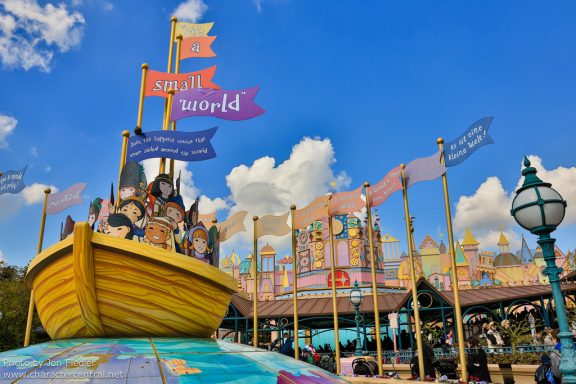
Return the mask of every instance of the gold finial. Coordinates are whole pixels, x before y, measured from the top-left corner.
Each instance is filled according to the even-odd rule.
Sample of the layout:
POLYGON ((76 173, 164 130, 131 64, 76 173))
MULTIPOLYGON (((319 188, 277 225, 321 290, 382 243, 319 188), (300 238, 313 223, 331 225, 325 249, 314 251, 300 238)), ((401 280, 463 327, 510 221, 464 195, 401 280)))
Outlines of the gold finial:
POLYGON ((122 130, 122 136, 125 137, 130 137, 130 132, 128 130, 124 130, 123 132, 122 130))
POLYGON ((46 194, 50 194, 51 193, 51 189, 49 187, 45 189, 44 192, 46 194))
POLYGON ((219 221, 215 218, 213 220, 212 218, 212 223, 215 224, 219 221))
POLYGON ((399 165, 401 166, 400 167, 403 169, 405 168, 405 164, 403 163, 399 165))
POLYGON ((171 87, 168 91, 168 94, 174 95, 175 94, 175 90, 172 88, 171 87))
POLYGON ((137 125, 134 129, 134 133, 137 135, 143 134, 142 133, 142 127, 138 126, 137 125))
POLYGON ((258 220, 258 216, 253 216, 253 221, 257 221, 258 220))
POLYGON ((368 182, 364 182, 363 186, 366 188, 370 187, 370 183, 368 182))
POLYGON ((150 66, 146 63, 143 63, 141 66, 142 69, 148 69, 149 67, 150 66))
POLYGON ((291 210, 296 210, 296 205, 292 204, 290 207, 291 210))
POLYGON ((178 40, 182 40, 183 38, 184 37, 180 34, 175 38, 178 40))
POLYGON ((442 144, 444 143, 444 139, 441 137, 440 136, 437 140, 437 144, 442 144))
POLYGON ((171 18, 171 22, 177 22, 178 20, 176 16, 172 16, 171 18))

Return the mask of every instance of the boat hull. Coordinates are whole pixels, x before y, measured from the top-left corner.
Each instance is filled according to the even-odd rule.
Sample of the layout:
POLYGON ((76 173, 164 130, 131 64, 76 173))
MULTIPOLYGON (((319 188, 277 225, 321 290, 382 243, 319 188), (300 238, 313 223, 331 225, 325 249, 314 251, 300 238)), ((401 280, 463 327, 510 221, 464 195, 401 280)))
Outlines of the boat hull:
POLYGON ((147 245, 92 232, 87 223, 76 223, 73 236, 40 253, 30 264, 26 278, 28 286, 33 289, 36 307, 43 326, 53 339, 90 337, 179 336, 209 337, 218 328, 226 312, 237 283, 233 278, 216 268, 193 258, 147 245))

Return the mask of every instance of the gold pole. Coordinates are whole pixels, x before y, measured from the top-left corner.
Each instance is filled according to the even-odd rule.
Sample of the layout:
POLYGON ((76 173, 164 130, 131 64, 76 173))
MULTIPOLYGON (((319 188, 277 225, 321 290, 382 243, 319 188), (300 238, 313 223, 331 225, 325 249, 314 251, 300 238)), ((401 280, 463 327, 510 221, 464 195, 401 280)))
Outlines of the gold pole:
POLYGON ((299 330, 298 323, 298 311, 297 296, 298 292, 297 287, 297 254, 296 249, 297 245, 295 233, 296 230, 294 226, 295 221, 294 217, 296 206, 291 204, 290 208, 291 212, 292 232, 292 245, 293 267, 293 298, 294 320, 294 338, 295 342, 293 347, 295 355, 294 356, 295 359, 299 359, 299 353, 298 334, 299 330))
POLYGON ((145 86, 148 68, 150 67, 145 63, 141 65, 142 71, 141 86, 140 93, 138 111, 137 122, 136 126, 134 130, 136 134, 142 134, 142 124, 143 112, 145 93, 145 86))
MULTIPOLYGON (((451 271, 452 289, 454 297, 454 305, 455 315, 459 357, 461 372, 461 380, 466 381, 468 377, 465 355, 465 337, 463 327, 463 321, 461 311, 458 282, 456 270, 456 265, 453 233, 451 217, 451 212, 448 189, 447 172, 442 175, 446 220, 447 224, 449 248, 451 267, 451 271)), ((440 161, 443 166, 445 164, 444 153, 444 138, 438 138, 437 143, 441 154, 440 161)))
POLYGON ((369 191, 370 183, 365 181, 364 185, 365 189, 366 205, 368 216, 368 230, 370 246, 371 267, 372 287, 372 293, 374 310, 376 338, 378 370, 381 378, 383 376, 382 355, 380 324, 380 316, 378 304, 378 293, 376 281, 376 261, 374 253, 373 232, 372 223, 371 208, 369 202, 369 191))
MULTIPOLYGON (((169 130, 170 120, 170 111, 172 107, 174 93, 176 92, 172 88, 168 90, 167 107, 167 113, 165 113, 164 120, 163 129, 164 131, 169 130)), ((162 157, 160 160, 160 166, 159 173, 161 174, 165 173, 166 163, 166 158, 162 157)))
POLYGON ((178 20, 177 17, 173 16, 171 18, 171 25, 170 42, 169 46, 168 65, 167 73, 171 73, 172 68, 173 56, 173 49, 174 45, 175 35, 176 24, 178 20))
MULTIPOLYGON (((30 295, 30 299, 28 311, 27 321, 25 334, 24 347, 27 347, 30 343, 33 316, 34 312, 34 291, 32 288, 30 295)), ((51 188, 46 188, 44 191, 45 195, 42 214, 41 221, 39 237, 37 249, 37 255, 41 252, 42 248, 46 217, 46 210, 48 197, 51 192, 51 188)))
POLYGON ((258 346, 258 292, 257 259, 258 252, 257 247, 257 226, 258 216, 253 216, 254 230, 254 253, 253 257, 252 266, 254 279, 254 283, 253 308, 253 322, 254 326, 253 341, 253 346, 257 348, 258 346))
POLYGON ((128 130, 124 130, 122 133, 122 144, 120 164, 120 168, 118 177, 118 181, 117 188, 118 192, 115 205, 116 209, 117 210, 121 201, 120 196, 120 191, 121 187, 120 183, 121 173, 126 161, 128 142, 130 136, 130 132, 128 130))
POLYGON ((330 244, 331 269, 332 279, 332 296, 333 312, 334 330, 335 350, 336 370, 336 374, 339 375, 341 371, 340 362, 339 330, 338 323, 337 298, 336 288, 335 267, 335 254, 333 238, 333 233, 332 218, 328 217, 329 226, 330 244))
MULTIPOLYGON (((172 69, 173 55, 173 51, 177 18, 174 15, 171 19, 171 25, 170 40, 168 60, 168 64, 167 73, 171 73, 172 69)), ((170 120, 169 115, 171 107, 170 90, 168 97, 165 101, 164 111, 163 130, 169 130, 166 122, 170 120)), ((160 166, 159 173, 165 173, 166 163, 166 158, 161 158, 160 162, 160 166)))
POLYGON ((414 261, 414 250, 412 238, 413 234, 413 230, 412 219, 409 210, 405 171, 404 172, 405 165, 401 163, 401 171, 403 191, 404 208, 406 223, 406 229, 408 237, 409 258, 410 270, 410 275, 412 286, 412 297, 415 327, 415 334, 417 346, 419 371, 420 381, 424 380, 425 376, 421 331, 419 309, 419 305, 417 295, 414 261))
MULTIPOLYGON (((176 39, 177 39, 176 61, 175 68, 175 73, 178 74, 180 70, 180 63, 181 49, 182 39, 183 39, 182 35, 178 35, 176 39)), ((172 157, 170 160, 170 174, 169 174, 171 179, 174 180, 175 166, 175 161, 172 157)), ((175 121, 171 123, 172 129, 174 131, 176 131, 176 123, 175 121)))

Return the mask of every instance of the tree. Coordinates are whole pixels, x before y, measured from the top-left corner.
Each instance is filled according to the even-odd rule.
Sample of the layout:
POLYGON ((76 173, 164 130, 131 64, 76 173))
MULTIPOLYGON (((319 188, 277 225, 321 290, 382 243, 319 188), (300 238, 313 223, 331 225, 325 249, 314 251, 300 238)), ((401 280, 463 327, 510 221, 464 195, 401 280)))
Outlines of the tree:
MULTIPOLYGON (((22 347, 25 333, 30 291, 26 286, 24 280, 26 268, 7 265, 1 262, 0 267, 0 351, 22 347)), ((39 333, 33 333, 31 339, 32 343, 43 342, 49 340, 44 331, 39 333)), ((33 320, 33 329, 41 328, 41 324, 36 314, 33 320)))

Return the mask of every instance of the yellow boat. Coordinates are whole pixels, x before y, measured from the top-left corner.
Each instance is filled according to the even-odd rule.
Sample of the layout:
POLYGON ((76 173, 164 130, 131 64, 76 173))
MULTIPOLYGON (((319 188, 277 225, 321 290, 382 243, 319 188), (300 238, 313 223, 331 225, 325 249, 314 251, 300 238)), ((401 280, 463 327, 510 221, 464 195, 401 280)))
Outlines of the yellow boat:
POLYGON ((209 337, 220 325, 233 295, 237 290, 237 282, 227 274, 212 266, 190 257, 128 240, 93 232, 86 222, 75 224, 73 235, 38 254, 30 263, 26 277, 26 283, 33 291, 34 300, 41 322, 52 339, 95 337, 169 336, 209 337))

